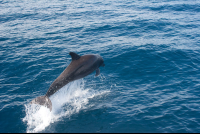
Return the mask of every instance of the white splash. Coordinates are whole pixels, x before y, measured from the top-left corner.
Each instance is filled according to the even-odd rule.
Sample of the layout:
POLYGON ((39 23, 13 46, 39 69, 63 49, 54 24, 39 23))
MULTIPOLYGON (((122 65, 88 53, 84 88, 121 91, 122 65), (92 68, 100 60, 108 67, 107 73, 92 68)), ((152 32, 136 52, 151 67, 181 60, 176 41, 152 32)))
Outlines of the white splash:
POLYGON ((89 100, 89 98, 103 94, 110 91, 101 91, 101 92, 90 89, 84 89, 84 83, 83 79, 82 79, 70 83, 65 86, 56 93, 50 97, 50 99, 52 103, 52 112, 47 108, 46 107, 35 104, 29 105, 31 104, 26 104, 25 107, 26 116, 23 119, 24 122, 27 122, 28 128, 27 127, 27 132, 36 132, 44 130, 44 129, 52 123, 58 121, 61 117, 65 116, 69 117, 73 114, 78 112, 82 109, 86 109, 91 107, 87 105, 89 100))

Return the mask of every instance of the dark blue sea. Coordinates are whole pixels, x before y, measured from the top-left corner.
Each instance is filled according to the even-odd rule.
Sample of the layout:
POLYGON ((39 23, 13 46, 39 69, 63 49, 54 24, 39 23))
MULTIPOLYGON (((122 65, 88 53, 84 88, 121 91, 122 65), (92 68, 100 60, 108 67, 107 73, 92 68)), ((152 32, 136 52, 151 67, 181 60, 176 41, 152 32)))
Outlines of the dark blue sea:
POLYGON ((21 132, 23 133, 30 132, 42 133, 47 132, 53 133, 57 132, 61 133, 76 132, 98 132, 102 133, 107 132, 113 133, 120 132, 124 133, 131 132, 146 132, 177 133, 181 132, 188 133, 195 133, 200 132, 200 0, 161 0, 157 1, 153 0, 0 0, 0 133, 21 132), (50 85, 72 61, 69 52, 74 52, 80 55, 91 54, 98 54, 102 56, 106 67, 100 67, 100 75, 95 78, 95 72, 81 79, 71 82, 50 97, 53 105, 52 111, 43 106, 33 104, 33 105, 28 104, 31 100, 39 96, 45 95, 50 85))

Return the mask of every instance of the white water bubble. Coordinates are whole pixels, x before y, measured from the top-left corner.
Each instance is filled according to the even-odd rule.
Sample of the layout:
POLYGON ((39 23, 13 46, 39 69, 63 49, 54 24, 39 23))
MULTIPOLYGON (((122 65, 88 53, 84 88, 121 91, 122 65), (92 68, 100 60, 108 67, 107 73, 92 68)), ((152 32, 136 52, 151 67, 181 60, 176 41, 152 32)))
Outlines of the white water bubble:
POLYGON ((86 105, 89 103, 89 98, 94 98, 92 97, 96 96, 109 92, 107 91, 101 91, 90 89, 91 88, 84 89, 84 83, 83 79, 81 79, 72 82, 66 85, 49 98, 51 99, 52 105, 52 109, 51 113, 50 110, 46 107, 35 104, 26 104, 25 107, 26 116, 23 119, 24 122, 27 122, 27 132, 38 132, 43 130, 52 123, 61 119, 61 117, 69 117, 73 114, 77 113, 82 109, 86 109, 90 107, 90 105, 86 105))
POLYGON ((25 104, 26 111, 26 115, 23 120, 23 121, 27 121, 28 129, 27 127, 27 132, 35 132, 43 130, 43 129, 49 125, 52 121, 52 114, 49 109, 43 106, 38 105, 34 104, 30 105, 31 104, 27 104, 26 106, 25 104))

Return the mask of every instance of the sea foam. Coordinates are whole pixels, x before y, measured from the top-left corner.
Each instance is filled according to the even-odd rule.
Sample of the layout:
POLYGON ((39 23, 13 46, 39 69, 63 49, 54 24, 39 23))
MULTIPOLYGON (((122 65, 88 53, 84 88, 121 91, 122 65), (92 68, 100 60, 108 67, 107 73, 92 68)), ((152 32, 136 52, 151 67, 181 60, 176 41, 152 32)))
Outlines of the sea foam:
POLYGON ((35 104, 25 104, 25 109, 26 115, 23 119, 24 122, 27 122, 27 132, 38 132, 43 130, 52 123, 53 123, 61 119, 61 117, 70 117, 72 114, 77 113, 82 109, 87 109, 93 104, 89 105, 88 106, 89 99, 102 94, 109 91, 97 91, 89 88, 85 89, 84 88, 84 80, 82 79, 80 80, 74 81, 68 84, 62 88, 56 93, 49 98, 52 102, 52 111, 51 111, 47 108, 46 107, 35 104))

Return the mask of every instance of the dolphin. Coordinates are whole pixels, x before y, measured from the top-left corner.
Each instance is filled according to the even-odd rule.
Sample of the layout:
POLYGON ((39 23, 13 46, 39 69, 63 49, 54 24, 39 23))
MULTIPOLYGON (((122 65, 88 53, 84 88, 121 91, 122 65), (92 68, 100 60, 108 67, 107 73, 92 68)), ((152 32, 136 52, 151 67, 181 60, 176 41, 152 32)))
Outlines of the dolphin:
POLYGON ((50 86, 46 94, 47 95, 37 97, 30 102, 30 104, 37 104, 45 106, 50 109, 51 112, 52 108, 52 104, 50 99, 48 98, 64 86, 70 82, 74 81, 75 80, 80 79, 90 74, 94 71, 96 70, 96 75, 94 76, 98 76, 100 73, 99 67, 101 66, 105 66, 103 58, 100 55, 96 54, 90 54, 81 56, 73 52, 70 52, 69 55, 71 56, 72 60, 68 67, 58 76, 50 86))

